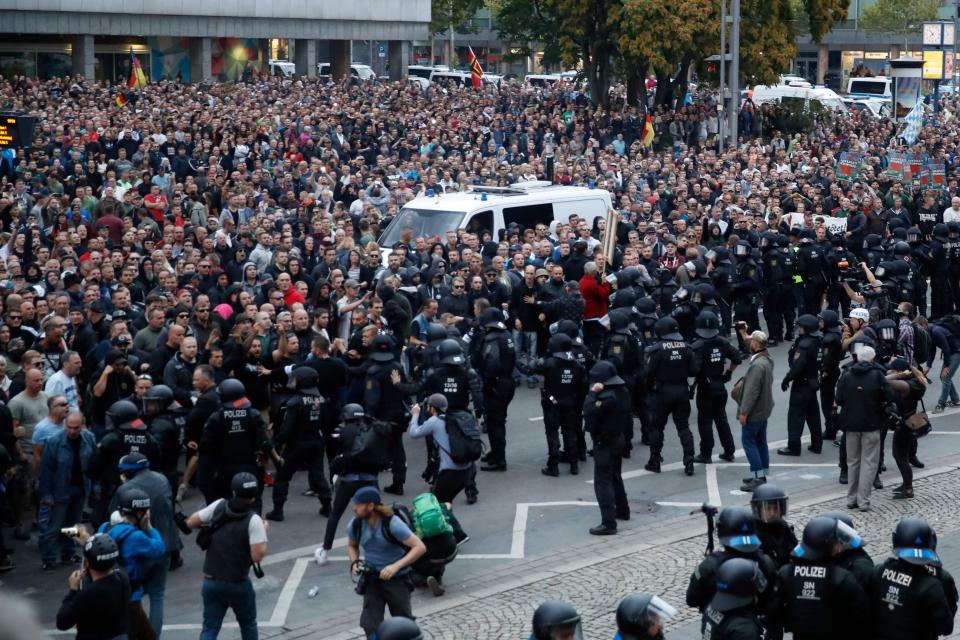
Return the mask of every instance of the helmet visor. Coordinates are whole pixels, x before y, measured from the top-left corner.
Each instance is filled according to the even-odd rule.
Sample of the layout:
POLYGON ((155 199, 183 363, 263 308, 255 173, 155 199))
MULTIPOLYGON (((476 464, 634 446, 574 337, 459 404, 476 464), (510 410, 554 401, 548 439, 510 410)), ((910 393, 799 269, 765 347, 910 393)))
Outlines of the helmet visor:
POLYGON ((677 614, 677 610, 658 596, 653 596, 647 607, 647 612, 652 621, 663 624, 675 617, 677 614))
POLYGON ((560 623, 551 627, 548 631, 548 636, 550 640, 583 640, 582 626, 580 620, 574 622, 564 623, 560 623))
POLYGON ((861 548, 863 544, 862 540, 857 531, 845 523, 838 520, 837 525, 836 533, 838 541, 842 543, 844 550, 851 550, 861 548))
POLYGON ((788 509, 788 498, 784 497, 775 499, 750 503, 755 516, 762 522, 773 522, 781 520, 786 517, 788 509))

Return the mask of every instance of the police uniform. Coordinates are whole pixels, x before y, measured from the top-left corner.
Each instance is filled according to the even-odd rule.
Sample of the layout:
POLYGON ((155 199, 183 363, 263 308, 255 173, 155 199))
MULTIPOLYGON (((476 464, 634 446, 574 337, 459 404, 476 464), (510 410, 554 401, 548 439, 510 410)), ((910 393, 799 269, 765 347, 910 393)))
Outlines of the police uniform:
POLYGON ((275 473, 273 492, 274 513, 279 513, 282 520, 283 506, 288 496, 290 481, 299 469, 306 467, 308 472, 308 486, 317 496, 322 504, 321 515, 329 515, 332 493, 324 472, 324 451, 323 428, 326 421, 326 400, 314 386, 298 390, 298 395, 292 397, 283 406, 283 420, 275 435, 275 443, 278 449, 284 447, 282 454, 285 463, 275 473))
POLYGON ((395 359, 393 352, 393 341, 389 336, 381 335, 374 339, 371 357, 372 362, 366 373, 363 403, 366 414, 391 425, 390 448, 392 464, 392 485, 384 489, 401 495, 406 476, 406 456, 402 438, 407 421, 406 416, 405 399, 416 393, 415 385, 393 383, 392 379, 394 372, 402 375, 399 363, 395 359))
MULTIPOLYGON (((175 496, 179 485, 179 462, 182 450, 186 413, 184 409, 168 408, 161 413, 148 418, 148 430, 158 442, 159 452, 159 458, 156 469, 167 477, 175 496)), ((179 403, 174 400, 173 403, 179 407, 179 403)))
MULTIPOLYGON (((691 348, 697 358, 696 401, 698 413, 697 421, 700 440, 700 462, 710 462, 714 445, 713 425, 715 421, 723 452, 721 458, 732 461, 736 448, 726 414, 727 391, 724 384, 730 377, 726 370, 726 364, 728 360, 735 366, 742 362, 740 355, 730 342, 717 334, 718 329, 711 325, 708 329, 697 328, 697 333, 707 337, 701 337, 692 344, 691 348)), ((707 321, 698 318, 698 323, 707 321)))
POLYGON ((582 423, 582 404, 577 405, 585 380, 585 372, 569 350, 552 351, 556 348, 572 347, 572 342, 565 334, 551 337, 549 349, 553 352, 552 356, 538 360, 533 369, 534 373, 543 375, 544 383, 541 393, 541 405, 544 412, 544 424, 548 451, 547 466, 542 470, 545 475, 557 475, 560 458, 560 435, 562 432, 563 444, 570 465, 571 473, 578 473, 579 452, 578 447, 579 430, 582 423))
POLYGON ((658 335, 662 340, 645 351, 644 376, 647 388, 652 390, 651 399, 652 426, 650 456, 647 469, 659 472, 664 438, 664 430, 668 419, 672 414, 682 446, 685 471, 689 476, 693 474, 694 442, 689 427, 690 405, 687 379, 697 374, 694 353, 675 330, 676 325, 667 333, 661 332, 662 322, 670 323, 669 319, 665 318, 658 321, 658 335))
POLYGON ((585 398, 583 412, 586 426, 590 433, 593 444, 594 470, 594 489, 601 514, 601 526, 591 529, 591 533, 599 535, 616 533, 616 519, 629 519, 629 508, 621 474, 622 464, 621 453, 625 444, 625 424, 632 422, 629 393, 610 362, 601 361, 590 371, 590 383, 601 382, 605 388, 599 392, 590 389, 585 398))
POLYGON ((825 638, 859 638, 867 621, 868 609, 866 595, 852 573, 826 560, 819 561, 796 558, 781 568, 778 575, 780 609, 777 616, 786 631, 791 631, 795 640, 821 640, 825 638))
POLYGON ((788 278, 792 286, 792 253, 780 251, 777 245, 777 235, 771 232, 766 232, 762 235, 761 242, 762 253, 761 286, 763 298, 763 311, 769 333, 770 341, 774 345, 782 341, 784 337, 783 329, 784 323, 784 307, 789 302, 792 306, 792 301, 785 298, 782 294, 783 281, 788 278), (787 271, 791 272, 787 278, 787 271))
POLYGON ((825 275, 826 265, 823 248, 818 244, 814 242, 814 233, 809 230, 803 230, 801 243, 797 256, 796 266, 798 275, 802 276, 803 286, 803 313, 810 314, 815 314, 819 313, 826 287, 826 279, 825 275))
POLYGON ((752 256, 750 244, 742 240, 737 247, 737 262, 735 266, 733 282, 731 289, 734 305, 734 313, 737 320, 746 322, 752 331, 759 327, 758 306, 758 293, 760 289, 760 271, 752 256))
POLYGON ((514 342, 502 321, 502 314, 496 309, 485 310, 481 323, 486 330, 473 353, 474 359, 474 368, 483 380, 483 402, 486 413, 486 424, 490 447, 487 463, 480 468, 484 470, 506 470, 506 459, 505 455, 507 408, 515 393, 515 387, 512 376, 516 360, 516 355, 514 342))
POLYGON ((160 447, 144 422, 137 418, 131 421, 122 423, 106 433, 97 446, 87 472, 88 476, 100 485, 100 497, 93 506, 93 521, 101 522, 109 518, 107 506, 120 482, 117 466, 120 459, 129 453, 141 453, 149 459, 152 467, 160 462, 160 447))
POLYGON ((824 422, 824 433, 823 438, 831 440, 835 439, 838 429, 836 422, 836 416, 833 406, 837 384, 840 374, 840 364, 844 354, 842 344, 842 331, 838 323, 831 326, 824 326, 821 346, 822 350, 821 362, 822 370, 820 381, 820 399, 824 422))
MULTIPOLYGON (((638 372, 642 371, 642 350, 639 342, 630 330, 630 309, 623 308, 610 311, 611 332, 608 336, 601 354, 601 359, 611 362, 615 367, 619 376, 624 380, 632 399, 636 395, 638 372)), ((628 458, 633 447, 633 427, 631 419, 629 428, 625 433, 625 445, 622 454, 628 458)))
POLYGON ((273 448, 266 432, 266 426, 261 415, 245 397, 225 401, 207 420, 199 444, 201 459, 206 458, 212 474, 209 494, 216 498, 228 498, 230 494, 230 484, 234 475, 244 471, 256 476, 259 487, 254 509, 259 512, 263 478, 262 469, 258 463, 258 454, 269 455, 273 448))
POLYGON ((761 640, 763 636, 763 629, 759 621, 757 614, 752 607, 748 606, 724 612, 720 612, 712 607, 707 607, 702 616, 702 640, 761 640))
MULTIPOLYGON (((789 352, 789 370, 781 385, 785 391, 787 385, 791 384, 788 413, 788 446, 777 451, 782 455, 800 456, 801 438, 805 422, 809 425, 811 436, 810 452, 820 453, 822 446, 821 418, 817 397, 823 355, 819 330, 811 331, 804 329, 805 333, 797 338, 789 352)), ((812 318, 816 326, 816 318, 812 318)))

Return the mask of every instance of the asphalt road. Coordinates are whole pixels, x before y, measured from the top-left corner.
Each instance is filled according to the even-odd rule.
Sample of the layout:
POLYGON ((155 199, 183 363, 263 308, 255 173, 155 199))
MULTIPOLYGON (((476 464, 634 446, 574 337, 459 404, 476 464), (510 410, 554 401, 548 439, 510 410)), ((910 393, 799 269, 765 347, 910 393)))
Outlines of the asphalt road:
MULTIPOLYGON (((600 520, 593 493, 591 461, 581 465, 580 476, 570 476, 564 469, 558 479, 540 475, 546 454, 538 392, 522 385, 510 407, 508 417, 508 472, 477 474, 481 500, 475 505, 455 504, 455 511, 471 538, 445 576, 449 594, 438 599, 419 594, 415 610, 475 592, 481 586, 489 590, 523 576, 529 562, 545 560, 561 565, 577 558, 571 558, 571 548, 601 542, 586 532, 600 520)), ((292 629, 313 627, 359 619, 360 599, 352 591, 343 549, 346 517, 328 566, 319 567, 309 559, 321 540, 326 520, 317 515, 317 500, 300 496, 306 488, 305 472, 294 478, 284 523, 272 523, 265 579, 256 580, 258 619, 265 634, 286 633, 292 629), (307 592, 315 585, 319 589, 312 600, 307 592)), ((744 504, 749 498, 737 489, 749 470, 743 452, 738 450, 735 463, 698 464, 693 478, 683 475, 679 442, 672 422, 666 429, 663 474, 643 472, 648 450, 640 445, 622 466, 633 518, 621 524, 621 537, 652 531, 686 516, 705 500, 715 505, 744 504)), ((781 458, 774 451, 786 437, 787 396, 775 384, 775 410, 769 425, 773 481, 794 495, 825 496, 838 491, 837 449, 828 442, 819 456, 804 450, 801 458, 781 458)), ((200 590, 202 557, 192 538, 185 539, 185 566, 168 577, 164 637, 182 638, 198 636, 201 613, 200 590)), ((66 586, 67 566, 52 574, 41 574, 35 538, 29 543, 15 543, 17 570, 4 575, 0 588, 35 601, 44 626, 49 629, 66 586)), ((955 413, 949 411, 935 421, 936 433, 921 441, 920 458, 934 465, 947 463, 960 449, 955 413)), ((405 501, 428 489, 419 477, 425 457, 421 442, 407 442, 409 469, 405 501)), ((884 496, 899 482, 888 438, 884 496)), ((772 350, 776 364, 774 379, 779 382, 786 369, 786 344, 772 350)), ((185 502, 187 510, 203 506, 196 491, 185 502)), ((696 406, 690 420, 696 441, 696 406)), ((934 382, 927 398, 939 392, 939 382, 934 382)), ((236 628, 224 631, 224 637, 237 636, 236 628)), ((727 412, 732 421, 735 409, 731 400, 727 412)), ((734 422, 734 434, 739 446, 738 424, 734 422)), ((265 509, 271 500, 265 495, 265 509)))

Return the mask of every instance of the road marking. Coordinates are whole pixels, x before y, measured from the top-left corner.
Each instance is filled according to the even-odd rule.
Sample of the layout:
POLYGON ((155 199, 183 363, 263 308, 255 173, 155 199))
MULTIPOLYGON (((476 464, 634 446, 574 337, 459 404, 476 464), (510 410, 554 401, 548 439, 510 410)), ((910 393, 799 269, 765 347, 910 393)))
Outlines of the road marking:
MULTIPOLYGON (((769 468, 792 468, 815 467, 838 467, 837 463, 771 463, 769 468)), ((721 469, 725 467, 750 467, 749 463, 725 463, 718 465, 721 469)))
POLYGON ((297 590, 301 583, 307 566, 310 561, 308 558, 298 558, 294 564, 279 596, 268 624, 278 626, 284 625, 297 590))
POLYGON ((534 417, 528 418, 528 421, 534 422, 535 421, 541 421, 543 420, 543 416, 538 416, 534 417))
POLYGON ((722 503, 719 489, 717 473, 717 466, 710 464, 712 465, 706 465, 706 479, 708 498, 709 504, 715 507, 720 507, 722 503))
POLYGON ((690 502, 683 502, 661 501, 656 501, 655 504, 665 507, 690 508, 698 508, 702 506, 702 503, 690 502))
POLYGON ((941 436, 939 435, 956 436, 960 436, 960 432, 950 431, 938 431, 934 430, 927 435, 941 436))

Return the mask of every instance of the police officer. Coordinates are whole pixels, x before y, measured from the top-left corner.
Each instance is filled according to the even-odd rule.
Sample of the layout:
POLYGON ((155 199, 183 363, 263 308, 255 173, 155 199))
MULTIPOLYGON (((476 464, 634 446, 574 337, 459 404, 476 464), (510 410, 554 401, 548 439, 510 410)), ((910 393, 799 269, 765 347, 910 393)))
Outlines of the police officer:
POLYGON ((869 593, 873 626, 871 637, 880 640, 889 640, 906 637, 929 640, 952 633, 956 601, 955 588, 951 600, 944 588, 944 582, 938 578, 936 568, 942 570, 941 560, 936 552, 936 535, 930 526, 920 518, 906 517, 899 522, 893 534, 893 555, 875 568, 869 593))
POLYGON ((318 497, 321 504, 319 515, 326 517, 331 513, 331 490, 324 472, 324 443, 322 430, 326 420, 324 414, 327 410, 325 400, 318 388, 318 374, 313 368, 303 366, 293 369, 291 376, 297 393, 284 404, 282 423, 275 436, 276 448, 282 448, 284 463, 276 472, 273 489, 273 510, 264 516, 269 520, 284 521, 284 505, 288 496, 290 480, 299 469, 305 466, 308 472, 308 486, 318 497))
POLYGON ((256 410, 245 396, 245 388, 239 380, 230 377, 218 385, 218 394, 222 405, 207 419, 199 445, 200 454, 213 473, 205 495, 225 499, 231 495, 231 482, 236 474, 243 472, 254 476, 260 484, 256 494, 255 509, 259 514, 262 483, 262 456, 273 456, 279 467, 284 463, 276 453, 266 433, 266 427, 260 412, 256 410))
POLYGON ((948 253, 950 281, 952 293, 951 298, 953 302, 953 310, 948 313, 960 312, 960 221, 952 221, 947 223, 948 231, 948 253))
MULTIPOLYGON (((637 372, 641 370, 642 360, 642 352, 640 344, 631 330, 631 311, 627 308, 618 308, 609 312, 610 325, 610 331, 601 353, 601 358, 614 364, 618 374, 624 381, 632 397, 637 384, 636 380, 637 372)), ((630 428, 625 434, 625 445, 622 457, 629 458, 632 448, 633 432, 631 420, 630 428)))
POLYGON ((824 294, 826 289, 826 265, 823 247, 816 243, 813 230, 806 229, 801 232, 800 248, 797 254, 796 268, 797 274, 802 277, 803 285, 803 313, 813 315, 819 313, 822 307, 824 294))
POLYGON ((581 618, 574 607, 566 602, 558 601, 546 601, 536 608, 532 622, 532 640, 556 640, 560 638, 582 638, 581 618))
MULTIPOLYGON (((756 521, 749 509, 739 506, 725 507, 720 513, 716 523, 719 540, 723 548, 709 553, 700 563, 690 578, 686 594, 686 602, 688 606, 694 607, 703 612, 711 602, 716 592, 716 575, 720 567, 731 558, 742 558, 756 562, 772 588, 777 568, 772 559, 761 550, 761 542, 756 533, 756 521)), ((767 596, 765 590, 761 595, 767 596)))
MULTIPOLYGON (((437 347, 436 363, 426 372, 420 387, 420 396, 426 398, 436 393, 443 394, 447 399, 449 411, 470 411, 470 404, 472 400, 475 417, 478 421, 482 419, 484 411, 483 396, 483 384, 478 374, 469 364, 458 341, 451 338, 444 338, 437 347)), ((439 452, 431 442, 427 446, 431 458, 425 480, 430 483, 434 478, 439 465, 439 452)), ((468 501, 476 502, 477 492, 475 480, 476 466, 471 462, 471 472, 465 491, 468 501)), ((433 441, 429 436, 427 441, 433 441)))
POLYGON ((767 581, 756 562, 745 558, 732 558, 725 561, 719 568, 716 575, 716 592, 710 603, 703 612, 702 621, 702 639, 707 640, 760 640, 763 636, 763 628, 760 623, 756 610, 757 596, 767 588, 767 581))
MULTIPOLYGON (((875 567, 874 563, 864 548, 866 543, 858 535, 845 537, 843 548, 834 558, 834 564, 850 571, 865 591, 869 590, 875 567)), ((849 515, 843 512, 829 512, 821 515, 843 522, 847 527, 856 532, 853 521, 849 515)))
POLYGON ((728 335, 732 326, 731 305, 732 296, 733 274, 729 252, 725 247, 718 247, 707 253, 708 262, 711 266, 708 274, 715 291, 721 319, 721 325, 724 335, 728 335))
POLYGON ((731 463, 734 459, 735 446, 726 413, 727 392, 724 384, 729 381, 735 368, 742 360, 738 352, 727 339, 719 336, 720 325, 715 314, 709 311, 704 311, 698 316, 695 329, 698 339, 690 346, 697 359, 697 376, 695 384, 698 428, 700 439, 700 453, 692 459, 696 463, 711 463, 714 443, 713 432, 713 424, 715 421, 723 453, 718 457, 731 463), (725 366, 729 360, 729 367, 725 366))
POLYGON ((378 626, 373 637, 377 640, 423 640, 423 636, 417 624, 411 619, 401 616, 394 616, 383 621, 378 626))
MULTIPOLYGON (((654 345, 657 341, 655 330, 655 325, 659 317, 656 312, 656 305, 652 298, 647 297, 638 300, 634 307, 637 314, 637 330, 636 337, 640 345, 642 358, 647 348, 654 345)), ((643 445, 649 446, 651 440, 652 422, 644 376, 640 374, 635 376, 636 385, 632 394, 633 408, 640 421, 641 441, 643 445)))
MULTIPOLYGON (((574 321, 564 319, 556 323, 556 333, 562 333, 570 337, 572 341, 572 347, 571 352, 574 358, 585 372, 589 372, 596 362, 596 357, 584 343, 579 334, 579 327, 574 321)), ((577 445, 578 458, 581 463, 587 460, 587 448, 585 438, 585 432, 583 428, 582 416, 579 412, 576 417, 578 434, 577 445)), ((577 394, 577 406, 582 407, 587 391, 587 387, 585 383, 577 394)), ((566 452, 562 452, 561 459, 570 459, 566 452)), ((644 428, 643 420, 640 427, 644 428)), ((634 410, 639 411, 635 405, 634 410)), ((646 444, 646 437, 643 442, 646 444)), ((645 298, 650 302, 650 298, 645 298)))
POLYGON ((635 593, 623 599, 619 604, 616 611, 617 633, 613 640, 662 640, 666 623, 677 615, 677 610, 658 596, 645 593, 635 593))
POLYGON ((622 458, 621 453, 625 444, 625 429, 632 427, 629 395, 624 382, 618 375, 612 363, 601 360, 589 372, 590 389, 586 397, 583 408, 584 420, 593 440, 594 474, 594 488, 601 515, 601 524, 590 529, 591 535, 614 535, 617 531, 617 519, 629 520, 630 514, 621 473, 622 458))
POLYGON ((822 334, 821 349, 822 347, 820 386, 820 400, 824 421, 824 428, 823 439, 830 440, 835 440, 838 431, 837 416, 834 407, 836 385, 840 375, 840 363, 844 356, 842 342, 842 330, 838 314, 829 308, 819 313, 822 329, 822 334))
POLYGON ((757 520, 757 535, 760 539, 763 552, 771 558, 778 568, 789 562, 790 555, 798 543, 793 527, 786 519, 788 504, 788 496, 778 487, 771 484, 764 484, 754 490, 751 497, 751 509, 757 520))
POLYGON ((371 365, 367 370, 365 382, 364 407, 367 415, 387 423, 391 426, 390 448, 392 463, 392 484, 386 487, 384 491, 402 496, 406 475, 406 456, 402 438, 406 423, 405 398, 416 393, 416 386, 403 383, 400 366, 396 358, 394 342, 389 335, 379 335, 372 341, 371 365))
MULTIPOLYGON (((805 527, 801 542, 793 552, 792 561, 781 568, 778 574, 779 604, 775 617, 782 622, 784 630, 792 632, 794 640, 812 640, 830 637, 843 638, 860 637, 864 626, 868 624, 868 602, 864 591, 851 572, 835 564, 834 559, 843 549, 844 540, 856 535, 845 524, 833 518, 821 516, 811 519, 805 527)), ((909 634, 901 637, 914 637, 909 634)))
POLYGON ((699 311, 694 301, 694 297, 696 290, 696 285, 688 283, 679 288, 674 297, 674 306, 669 315, 676 321, 678 327, 678 331, 685 341, 692 340, 695 326, 695 320, 699 311))
POLYGON ((516 360, 515 345, 503 321, 503 315, 498 309, 488 308, 481 314, 480 325, 486 330, 473 351, 473 366, 483 381, 483 404, 485 409, 487 433, 490 443, 490 451, 480 469, 486 471, 506 471, 507 467, 505 455, 507 408, 514 395, 515 391, 512 375, 516 360))
POLYGON ((758 305, 758 293, 760 289, 760 271, 754 259, 750 243, 745 240, 740 240, 735 247, 735 261, 733 281, 731 288, 734 312, 737 321, 747 322, 750 332, 759 328, 758 305))
POLYGON ((174 493, 176 493, 179 483, 179 473, 178 466, 182 448, 186 413, 175 399, 172 391, 167 385, 155 385, 148 390, 142 401, 144 418, 148 425, 149 432, 158 441, 159 457, 155 468, 166 476, 174 493))
POLYGON ((803 314, 797 320, 797 338, 789 352, 789 369, 781 384, 784 393, 793 384, 790 394, 788 414, 788 446, 777 450, 778 454, 786 456, 801 456, 800 441, 805 421, 809 425, 811 436, 811 443, 808 447, 809 451, 819 454, 822 448, 822 437, 820 411, 817 400, 817 391, 819 387, 819 378, 823 355, 820 339, 822 335, 817 317, 810 314, 803 314))
MULTIPOLYGON (((761 261, 761 288, 763 299, 763 311, 769 334, 768 346, 777 346, 783 339, 784 298, 781 294, 782 283, 785 278, 784 270, 788 268, 784 263, 784 257, 777 244, 777 234, 771 231, 761 233, 760 246, 762 256, 761 261)), ((792 272, 792 260, 790 269, 792 272)))
POLYGON ((541 392, 541 405, 544 412, 544 421, 548 452, 547 465, 540 471, 545 475, 555 477, 559 476, 560 448, 560 434, 562 433, 564 449, 570 464, 570 473, 576 476, 579 472, 578 438, 583 404, 576 404, 585 383, 585 372, 572 353, 573 342, 566 334, 555 334, 548 341, 547 350, 551 355, 536 362, 529 373, 543 375, 544 382, 541 392))
POLYGON ((121 400, 112 404, 106 413, 107 433, 99 442, 87 472, 88 476, 100 483, 100 500, 96 501, 93 514, 94 522, 103 522, 109 516, 107 505, 119 483, 118 463, 121 458, 130 453, 138 452, 146 456, 152 465, 160 459, 158 443, 148 430, 147 425, 140 419, 138 408, 131 401, 121 400))
POLYGON ((689 427, 690 403, 687 379, 696 375, 696 359, 693 351, 682 339, 675 319, 667 317, 656 321, 655 330, 660 341, 648 348, 645 353, 644 377, 647 388, 651 390, 652 406, 652 425, 650 458, 644 469, 659 473, 662 457, 664 430, 668 419, 672 414, 683 450, 684 471, 688 476, 694 474, 694 442, 689 427))
POLYGON ((265 524, 256 511, 255 504, 259 499, 260 480, 251 473, 238 472, 229 479, 229 498, 218 500, 188 517, 187 525, 195 530, 207 526, 209 546, 206 550, 203 568, 204 579, 202 590, 204 612, 202 633, 206 637, 216 637, 228 608, 233 609, 243 638, 257 638, 256 598, 249 576, 251 565, 257 567, 266 555, 267 535, 265 524))

